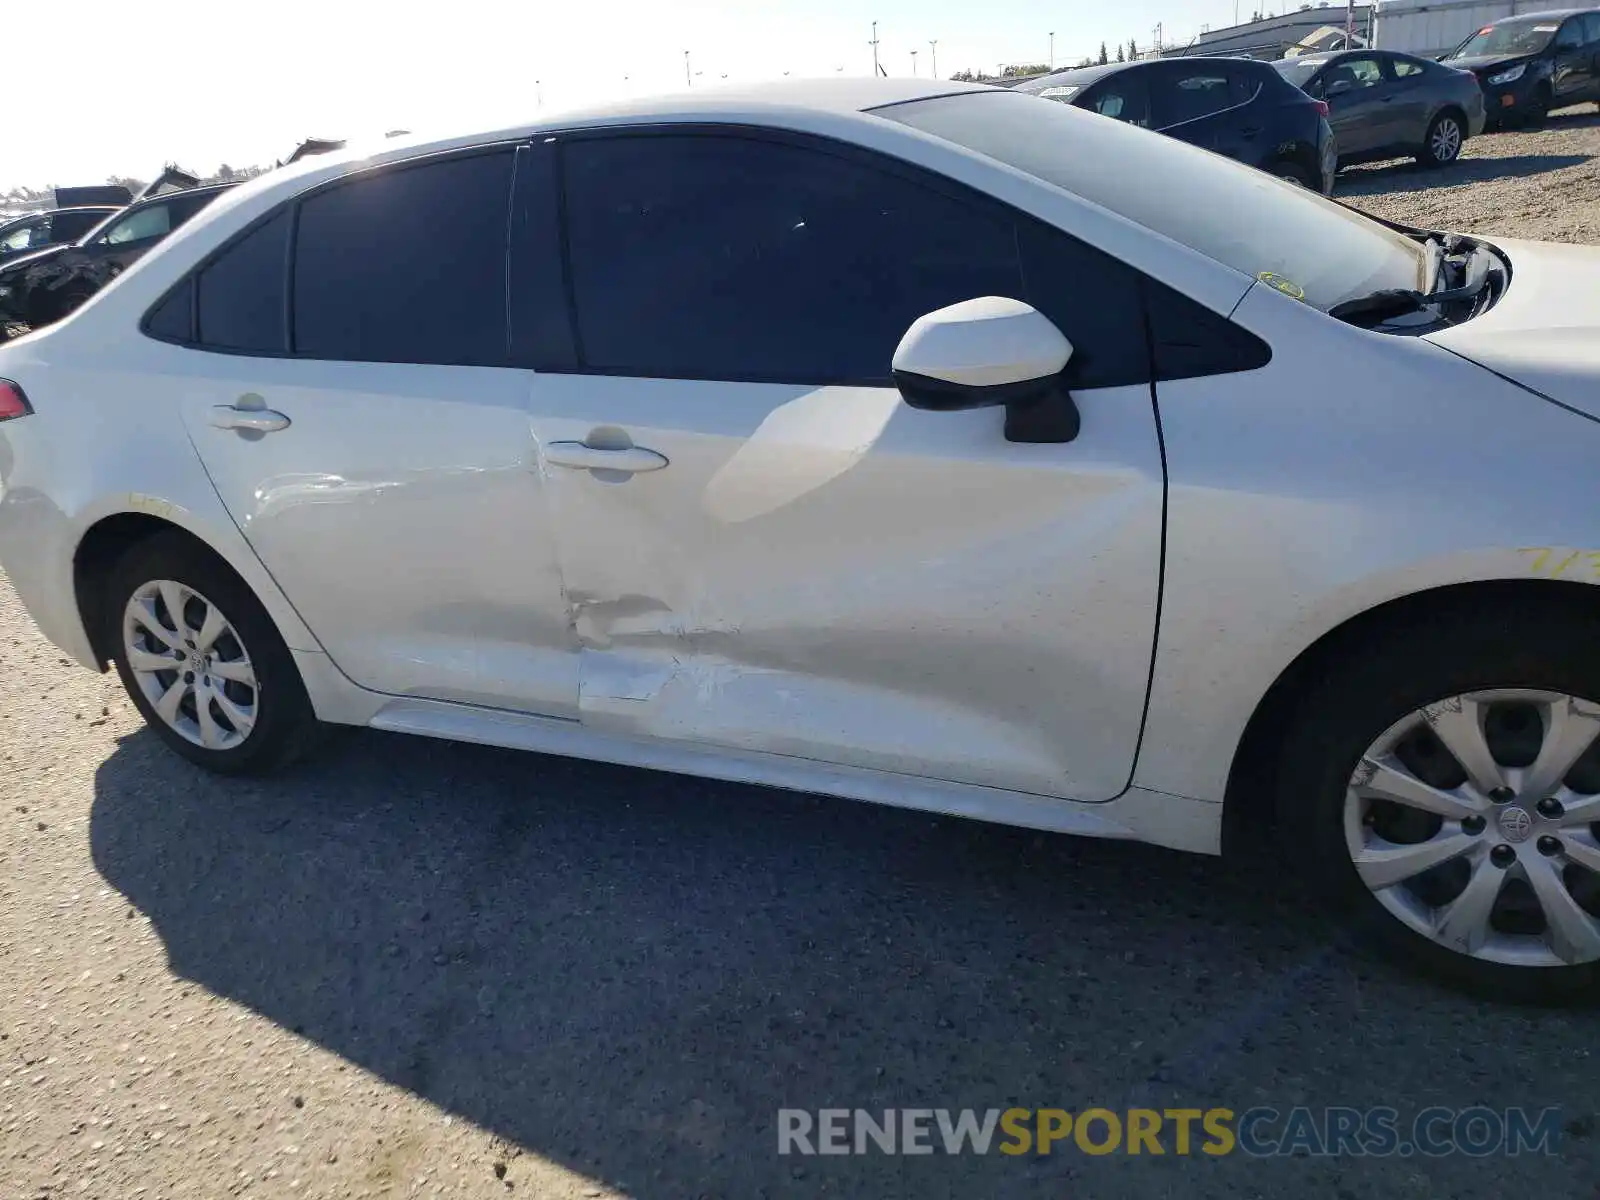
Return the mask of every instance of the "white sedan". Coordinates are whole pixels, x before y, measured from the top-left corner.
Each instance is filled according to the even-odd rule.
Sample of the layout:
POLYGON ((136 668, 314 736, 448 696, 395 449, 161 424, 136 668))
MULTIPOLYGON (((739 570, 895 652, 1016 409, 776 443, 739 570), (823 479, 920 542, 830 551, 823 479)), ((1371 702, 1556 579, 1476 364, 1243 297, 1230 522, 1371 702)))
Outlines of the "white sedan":
POLYGON ((726 91, 564 114, 527 127, 315 157, 233 190, 63 323, 0 348, 0 562, 42 631, 86 668, 113 664, 154 731, 180 754, 220 772, 263 772, 287 765, 327 723, 358 725, 681 771, 1210 853, 1273 825, 1284 861, 1370 942, 1484 995, 1575 999, 1600 985, 1600 524, 1591 506, 1600 440, 1600 250, 1428 234, 1385 225, 1221 157, 1048 100, 958 83, 874 80, 726 91))

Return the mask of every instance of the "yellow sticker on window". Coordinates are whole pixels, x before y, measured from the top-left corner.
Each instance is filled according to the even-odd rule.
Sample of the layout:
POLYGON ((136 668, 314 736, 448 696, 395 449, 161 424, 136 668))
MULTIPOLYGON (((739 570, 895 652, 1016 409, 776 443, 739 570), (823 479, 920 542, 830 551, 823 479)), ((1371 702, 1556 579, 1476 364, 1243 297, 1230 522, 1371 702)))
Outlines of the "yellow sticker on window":
POLYGON ((1270 271, 1259 272, 1257 277, 1259 281, 1276 290, 1297 300, 1304 300, 1305 295, 1303 289, 1295 282, 1270 271))

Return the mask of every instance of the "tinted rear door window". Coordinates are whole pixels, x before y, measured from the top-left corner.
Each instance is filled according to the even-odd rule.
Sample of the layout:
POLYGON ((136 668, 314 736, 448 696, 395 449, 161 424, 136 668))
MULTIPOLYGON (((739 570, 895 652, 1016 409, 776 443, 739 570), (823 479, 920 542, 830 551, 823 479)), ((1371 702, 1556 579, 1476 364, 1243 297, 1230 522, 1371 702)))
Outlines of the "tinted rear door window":
POLYGON ((332 359, 500 366, 506 361, 506 294, 507 224, 513 155, 507 150, 389 170, 331 188, 304 201, 300 208, 293 274, 293 351, 303 356, 332 359))
POLYGON ((569 253, 582 361, 588 369, 643 376, 811 382, 888 382, 893 351, 912 321, 931 310, 983 295, 1019 296, 1022 285, 1014 227, 1003 216, 869 163, 790 143, 736 137, 670 135, 577 140, 562 147, 569 253))
POLYGON ((286 258, 291 215, 286 209, 230 246, 198 275, 198 341, 206 346, 230 350, 281 353, 286 349, 285 306, 286 258))

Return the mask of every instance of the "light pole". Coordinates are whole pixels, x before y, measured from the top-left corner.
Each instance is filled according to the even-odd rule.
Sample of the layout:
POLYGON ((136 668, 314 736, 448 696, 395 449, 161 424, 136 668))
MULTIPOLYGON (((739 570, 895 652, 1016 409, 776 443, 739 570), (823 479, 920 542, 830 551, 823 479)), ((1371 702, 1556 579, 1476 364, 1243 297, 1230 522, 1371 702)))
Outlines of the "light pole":
POLYGON ((1054 34, 1052 30, 1048 35, 1049 39, 1049 66, 1053 71, 1054 63, 1054 53, 1053 46, 1054 34))
POLYGON ((686 49, 684 53, 686 80, 686 86, 692 87, 692 76, 690 68, 690 51, 686 49))
POLYGON ((910 51, 913 78, 917 76, 917 68, 916 64, 918 51, 914 49, 910 51))
POLYGON ((542 108, 542 81, 537 79, 536 80, 536 96, 537 106, 542 108))
POLYGON ((937 66, 936 51, 937 39, 930 39, 930 73, 931 77, 937 79, 937 66))
POLYGON ((874 78, 878 76, 880 72, 878 53, 879 41, 877 33, 878 21, 872 21, 872 38, 870 42, 873 52, 873 72, 874 78))

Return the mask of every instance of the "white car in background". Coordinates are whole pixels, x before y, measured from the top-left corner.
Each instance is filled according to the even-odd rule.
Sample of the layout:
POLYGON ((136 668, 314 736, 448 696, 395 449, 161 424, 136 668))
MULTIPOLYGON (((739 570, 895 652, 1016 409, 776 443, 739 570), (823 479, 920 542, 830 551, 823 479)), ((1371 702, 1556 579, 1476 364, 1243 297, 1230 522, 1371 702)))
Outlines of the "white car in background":
POLYGON ((570 113, 512 130, 317 156, 233 190, 62 324, 0 350, 0 561, 43 633, 87 667, 113 663, 147 721, 179 754, 224 773, 282 768, 328 723, 361 725, 736 779, 1207 853, 1273 823, 1285 875, 1311 878, 1371 942, 1482 994, 1539 999, 1592 996, 1600 974, 1600 526, 1593 505, 1600 443, 1600 251, 1405 232, 1186 144, 1038 98, 956 83, 874 80, 726 91, 570 113))

